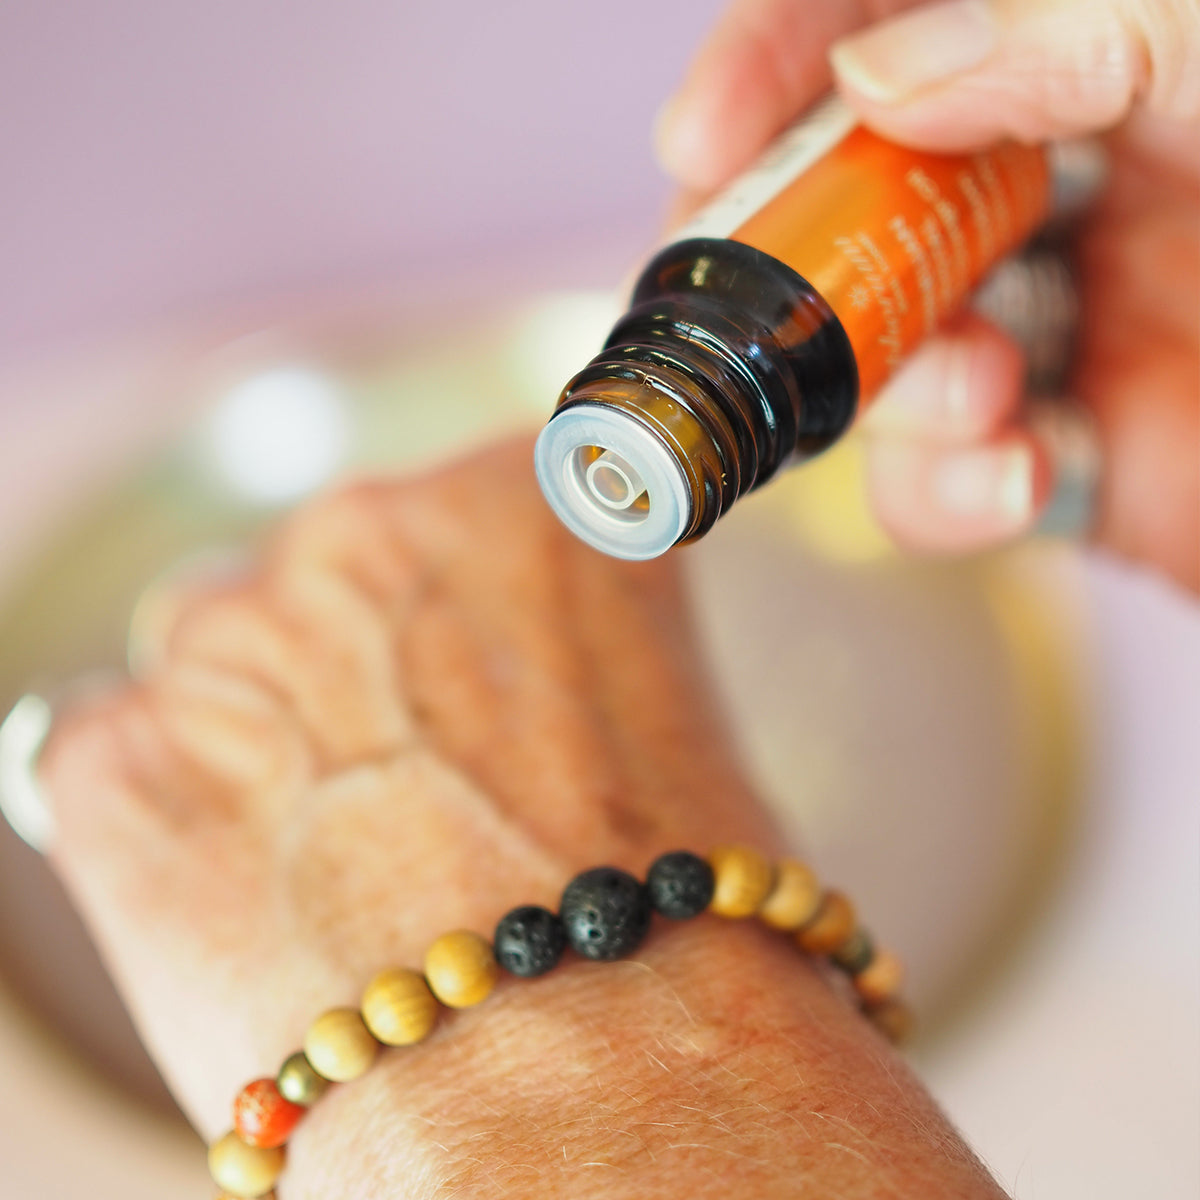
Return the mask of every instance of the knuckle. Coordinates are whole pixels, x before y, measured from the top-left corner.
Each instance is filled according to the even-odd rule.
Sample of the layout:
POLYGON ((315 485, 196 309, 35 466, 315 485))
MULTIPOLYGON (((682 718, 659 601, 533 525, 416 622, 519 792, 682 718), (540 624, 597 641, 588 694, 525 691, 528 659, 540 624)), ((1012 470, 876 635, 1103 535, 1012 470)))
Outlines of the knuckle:
POLYGON ((334 577, 347 583, 378 602, 387 603, 404 590, 412 574, 404 549, 388 518, 406 489, 405 484, 368 480, 345 485, 303 506, 284 523, 267 552, 268 571, 283 582, 315 574, 334 577))

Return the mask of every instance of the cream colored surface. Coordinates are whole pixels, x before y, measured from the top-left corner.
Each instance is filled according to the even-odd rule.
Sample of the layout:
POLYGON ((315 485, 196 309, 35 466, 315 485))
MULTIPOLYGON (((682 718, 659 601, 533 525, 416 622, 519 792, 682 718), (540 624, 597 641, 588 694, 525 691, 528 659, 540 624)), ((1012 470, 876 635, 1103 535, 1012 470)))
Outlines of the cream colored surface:
MULTIPOLYGON (((928 1021, 915 1053, 931 1085, 1002 1179, 1020 1195, 1078 1198, 1195 1194, 1197 1116, 1196 809, 1191 797, 1200 762, 1185 716, 1200 711, 1200 618, 1175 596, 1046 546, 965 564, 917 565, 893 556, 857 503, 854 447, 747 500, 700 546, 685 550, 702 626, 754 773, 823 877, 856 897, 865 921, 908 960, 911 996, 928 1021), (1085 749, 1087 786, 1076 770, 1085 749)), ((211 415, 246 378, 297 364, 336 382, 350 420, 346 459, 371 468, 423 462, 505 428, 536 427, 559 383, 590 352, 611 314, 607 298, 559 296, 477 324, 470 339, 432 331, 397 348, 388 313, 347 341, 317 329, 260 336, 205 354, 192 336, 109 352, 107 369, 0 380, 0 636, 4 648, 1 704, 29 684, 121 658, 126 620, 143 582, 186 555, 233 545, 272 511, 260 498, 237 497, 211 459, 211 415), (179 423, 168 448, 136 466, 137 445, 161 444, 165 410, 179 423)), ((176 1119, 152 1112, 80 1059, 80 1039, 43 1030, 15 998, 28 962, 47 964, 82 995, 91 977, 49 908, 45 923, 8 894, 5 914, 16 949, 0 965, 0 1024, 0 1151, 6 1160, 5 1195, 110 1200, 204 1193, 203 1149, 176 1119), (22 929, 38 955, 20 952, 22 929), (59 1173, 46 1193, 46 1162, 59 1173)), ((39 905, 38 865, 5 848, 28 882, 28 905, 39 905)), ((124 1045, 107 1020, 87 1032, 97 1045, 124 1045)))

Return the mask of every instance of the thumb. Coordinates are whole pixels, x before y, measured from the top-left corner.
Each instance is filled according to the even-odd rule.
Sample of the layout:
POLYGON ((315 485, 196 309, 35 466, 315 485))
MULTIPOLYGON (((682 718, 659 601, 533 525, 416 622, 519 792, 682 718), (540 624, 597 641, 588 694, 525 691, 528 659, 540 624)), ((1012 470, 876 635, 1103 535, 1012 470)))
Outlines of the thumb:
POLYGON ((946 150, 967 149, 1008 137, 1032 142, 1099 131, 1118 123, 1139 103, 1168 117, 1193 118, 1200 115, 1200 6, 1193 0, 946 0, 901 14, 835 43, 830 58, 843 90, 869 124, 894 139, 946 150))

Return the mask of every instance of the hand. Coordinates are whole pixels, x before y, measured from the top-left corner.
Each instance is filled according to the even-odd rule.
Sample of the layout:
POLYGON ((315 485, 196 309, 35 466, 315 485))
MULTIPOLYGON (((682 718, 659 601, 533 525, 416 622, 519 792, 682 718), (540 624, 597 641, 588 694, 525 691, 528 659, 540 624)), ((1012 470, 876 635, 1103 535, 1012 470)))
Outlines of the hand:
MULTIPOLYGON (((550 514, 533 483, 529 446, 521 442, 411 483, 361 485, 297 513, 272 545, 255 577, 230 590, 186 595, 156 663, 140 681, 60 722, 42 768, 58 823, 54 860, 95 933, 149 1046, 186 1111, 209 1140, 229 1128, 232 1098, 243 1082, 273 1072, 324 1008, 356 1003, 368 978, 387 965, 418 966, 434 936, 460 926, 486 933, 517 902, 553 905, 574 872, 606 861, 641 872, 663 850, 737 839, 770 848, 776 834, 735 764, 699 668, 672 563, 621 564, 579 544, 550 514)), ((481 1007, 449 1015, 421 1046, 385 1053, 366 1076, 325 1096, 292 1137, 282 1197, 353 1196, 358 1200, 441 1195, 572 1197, 996 1196, 1000 1194, 888 1047, 786 941, 748 923, 708 917, 655 933, 634 959, 619 965, 566 962, 540 981, 504 981, 481 1007)))
MULTIPOLYGON (((666 167, 693 193, 709 193, 746 166, 777 131, 834 82, 868 125, 895 140, 934 150, 966 150, 1009 137, 1032 141, 1111 130, 1112 184, 1082 231, 1079 247, 1085 318, 1072 390, 1095 413, 1105 461, 1095 533, 1101 545, 1158 567, 1192 590, 1200 588, 1200 10, 1183 0, 958 0, 921 6, 901 0, 849 5, 842 0, 735 0, 659 121, 659 154, 666 167), (867 13, 881 20, 864 29, 867 13)), ((962 319, 921 348, 866 416, 870 488, 878 516, 899 542, 922 551, 961 551, 984 546, 1029 530, 1053 487, 1043 454, 1020 418, 1022 364, 1015 344, 980 319, 962 319)))

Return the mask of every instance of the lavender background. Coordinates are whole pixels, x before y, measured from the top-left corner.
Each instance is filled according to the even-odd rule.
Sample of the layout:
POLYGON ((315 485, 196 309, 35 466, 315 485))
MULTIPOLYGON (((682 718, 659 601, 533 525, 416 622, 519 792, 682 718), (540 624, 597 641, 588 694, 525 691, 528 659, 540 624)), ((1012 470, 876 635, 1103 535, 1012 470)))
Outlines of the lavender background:
POLYGON ((0 19, 0 360, 80 336, 120 331, 149 318, 177 318, 249 297, 404 283, 417 290, 432 274, 462 272, 474 262, 518 264, 526 247, 535 255, 604 235, 648 236, 668 192, 649 151, 651 120, 721 5, 718 0, 613 0, 601 5, 525 0, 505 4, 220 0, 184 5, 128 0, 87 3, 5 0, 0 19))

